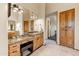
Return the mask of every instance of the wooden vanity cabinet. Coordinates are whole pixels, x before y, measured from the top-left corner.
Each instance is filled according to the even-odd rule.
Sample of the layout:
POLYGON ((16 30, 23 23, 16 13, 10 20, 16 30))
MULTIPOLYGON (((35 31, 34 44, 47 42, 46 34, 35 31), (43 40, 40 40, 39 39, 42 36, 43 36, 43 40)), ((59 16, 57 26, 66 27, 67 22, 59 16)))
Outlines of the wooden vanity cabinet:
POLYGON ((43 34, 37 34, 36 36, 35 34, 35 39, 33 41, 33 51, 37 49, 38 48, 43 45, 43 34))
MULTIPOLYGON (((22 54, 21 49, 21 44, 23 44, 28 41, 26 40, 23 41, 11 44, 8 45, 8 55, 11 56, 21 56, 21 52, 22 54)), ((43 40, 44 42, 43 37, 43 33, 37 33, 39 34, 34 34, 34 37, 32 41, 32 52, 35 51, 35 50, 43 45, 43 40)))
POLYGON ((12 44, 8 46, 9 50, 8 51, 8 55, 11 56, 20 56, 20 44, 18 43, 14 43, 16 44, 12 44))

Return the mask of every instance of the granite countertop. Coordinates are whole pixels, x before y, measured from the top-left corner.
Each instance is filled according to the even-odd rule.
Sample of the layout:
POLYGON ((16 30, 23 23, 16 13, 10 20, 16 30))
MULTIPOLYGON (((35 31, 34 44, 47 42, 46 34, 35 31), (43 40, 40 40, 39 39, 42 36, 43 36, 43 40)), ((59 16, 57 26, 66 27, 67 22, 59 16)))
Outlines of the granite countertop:
POLYGON ((22 36, 18 38, 10 39, 8 40, 8 44, 20 43, 21 44, 25 41, 26 42, 33 41, 34 37, 30 36, 22 36))
POLYGON ((27 35, 23 35, 17 38, 12 39, 8 39, 8 44, 20 43, 21 45, 24 41, 25 42, 33 41, 34 40, 34 36, 38 34, 41 34, 43 32, 29 32, 27 35))
POLYGON ((29 35, 33 36, 36 35, 43 33, 44 32, 29 32, 29 35))

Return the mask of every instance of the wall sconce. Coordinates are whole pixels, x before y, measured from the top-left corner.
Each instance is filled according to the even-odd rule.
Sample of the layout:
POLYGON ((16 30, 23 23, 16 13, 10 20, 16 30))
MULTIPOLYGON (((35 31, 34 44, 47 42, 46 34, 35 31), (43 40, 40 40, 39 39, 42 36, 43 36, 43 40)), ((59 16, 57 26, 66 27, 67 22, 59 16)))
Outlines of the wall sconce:
POLYGON ((23 9, 21 9, 18 5, 14 4, 12 5, 11 6, 11 7, 13 11, 14 12, 23 13, 23 9))
POLYGON ((37 17, 32 11, 32 15, 30 17, 31 20, 37 19, 37 17))
POLYGON ((14 4, 8 3, 8 17, 12 16, 11 15, 11 10, 12 8, 13 12, 23 13, 23 9, 21 9, 18 5, 14 4))

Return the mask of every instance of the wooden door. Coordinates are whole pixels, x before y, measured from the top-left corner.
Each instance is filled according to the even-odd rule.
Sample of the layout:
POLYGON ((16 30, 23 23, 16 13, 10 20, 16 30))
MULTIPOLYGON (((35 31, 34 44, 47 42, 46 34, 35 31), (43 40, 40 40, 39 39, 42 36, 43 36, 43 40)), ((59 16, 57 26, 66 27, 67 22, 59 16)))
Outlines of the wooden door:
POLYGON ((60 44, 65 46, 73 48, 74 46, 74 19, 75 15, 74 17, 75 10, 73 9, 69 10, 68 10, 60 13, 60 44))
POLYGON ((66 24, 65 17, 66 19, 65 14, 65 12, 61 12, 60 15, 60 45, 62 45, 66 46, 66 35, 65 28, 66 24))
POLYGON ((24 32, 28 32, 29 30, 29 21, 24 21, 24 32))
POLYGON ((67 23, 66 24, 66 28, 67 32, 66 30, 66 35, 67 39, 66 37, 67 42, 67 46, 73 48, 74 46, 74 14, 75 16, 74 12, 75 14, 75 9, 71 9, 71 10, 66 11, 66 17, 67 23))

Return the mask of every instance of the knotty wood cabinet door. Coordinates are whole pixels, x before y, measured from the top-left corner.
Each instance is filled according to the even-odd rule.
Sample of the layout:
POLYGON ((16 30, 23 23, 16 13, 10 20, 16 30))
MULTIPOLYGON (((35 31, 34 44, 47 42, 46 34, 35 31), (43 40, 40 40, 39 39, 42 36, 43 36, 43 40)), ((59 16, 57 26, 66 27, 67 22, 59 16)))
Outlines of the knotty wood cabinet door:
POLYGON ((66 10, 68 11, 61 12, 59 18, 60 16, 60 45, 66 46, 69 47, 74 48, 74 22, 75 18, 74 20, 75 14, 75 9, 70 9, 72 10, 66 10))
POLYGON ((44 42, 43 37, 43 33, 42 33, 35 35, 35 37, 33 41, 33 51, 34 51, 38 48, 43 45, 43 40, 44 42))

